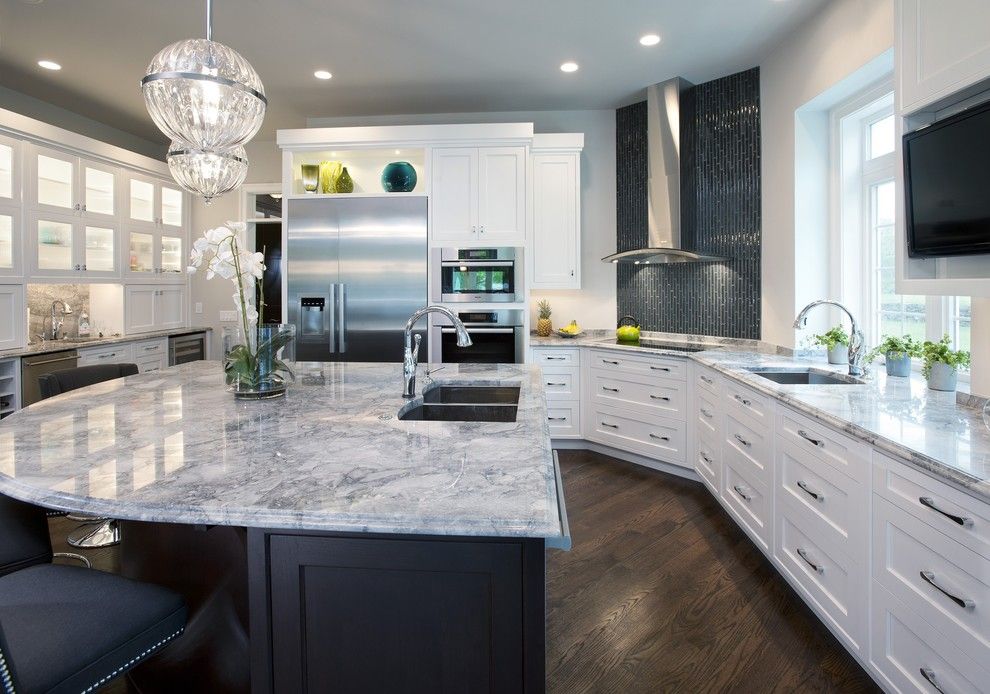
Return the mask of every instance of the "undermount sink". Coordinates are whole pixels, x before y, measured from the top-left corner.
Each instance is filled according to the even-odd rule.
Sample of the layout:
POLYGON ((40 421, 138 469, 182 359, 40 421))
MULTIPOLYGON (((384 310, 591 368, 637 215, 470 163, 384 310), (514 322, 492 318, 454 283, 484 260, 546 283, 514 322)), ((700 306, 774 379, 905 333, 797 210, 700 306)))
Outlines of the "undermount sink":
POLYGON ((398 419, 406 421, 499 422, 516 422, 518 408, 519 386, 476 386, 438 385, 424 391, 422 402, 399 411, 398 419))
POLYGON ((841 374, 834 372, 807 368, 803 369, 769 369, 751 368, 746 371, 779 384, 790 385, 861 385, 863 381, 854 377, 841 374))
POLYGON ((81 343, 88 342, 96 340, 101 338, 93 337, 68 337, 62 338, 57 341, 68 343, 81 343))

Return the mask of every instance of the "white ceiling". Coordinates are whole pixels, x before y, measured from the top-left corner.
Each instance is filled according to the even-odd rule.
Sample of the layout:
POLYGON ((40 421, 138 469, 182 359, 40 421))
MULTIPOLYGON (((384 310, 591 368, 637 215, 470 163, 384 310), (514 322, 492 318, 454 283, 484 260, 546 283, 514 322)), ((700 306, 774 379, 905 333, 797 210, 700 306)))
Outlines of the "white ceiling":
MULTIPOLYGON (((305 117, 451 112, 612 108, 638 100, 644 87, 677 74, 697 83, 753 66, 789 31, 828 0, 215 0, 214 39, 234 47, 252 63, 264 82, 270 103, 262 137, 271 139, 276 128, 305 126, 305 117), (659 33, 664 40, 652 49, 639 46, 638 38, 649 31, 659 33), (567 59, 579 62, 579 72, 565 75, 558 66, 567 59), (330 81, 315 80, 312 71, 323 68, 334 73, 330 81)), ((168 43, 205 34, 205 0, 0 0, 0 84, 156 142, 164 140, 145 112, 138 84, 152 56, 168 43), (35 63, 46 57, 64 66, 60 72, 41 70, 35 63)))

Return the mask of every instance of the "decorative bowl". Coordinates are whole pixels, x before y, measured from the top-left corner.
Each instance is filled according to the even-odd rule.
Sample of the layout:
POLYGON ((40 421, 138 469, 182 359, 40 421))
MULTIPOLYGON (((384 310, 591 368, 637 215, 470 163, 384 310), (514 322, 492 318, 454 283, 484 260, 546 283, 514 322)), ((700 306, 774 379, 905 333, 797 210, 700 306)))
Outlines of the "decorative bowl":
POLYGON ((579 330, 573 333, 569 332, 565 332, 559 329, 555 331, 557 335, 563 338, 573 338, 583 334, 584 330, 579 330))

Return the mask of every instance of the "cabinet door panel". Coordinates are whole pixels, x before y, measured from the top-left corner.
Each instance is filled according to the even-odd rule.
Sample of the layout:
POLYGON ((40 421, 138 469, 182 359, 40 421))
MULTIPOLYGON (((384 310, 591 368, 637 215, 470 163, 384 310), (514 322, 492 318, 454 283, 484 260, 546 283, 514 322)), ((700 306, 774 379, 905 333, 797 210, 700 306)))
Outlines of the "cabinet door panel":
POLYGON ((87 273, 114 274, 116 268, 116 247, 115 243, 116 233, 113 228, 87 225, 84 229, 84 268, 87 273))
POLYGON ((156 309, 156 329, 166 329, 184 326, 184 314, 185 292, 183 287, 164 287, 158 290, 156 309))
POLYGON ((76 198, 77 158, 49 150, 38 150, 33 153, 34 191, 34 202, 39 207, 66 211, 73 210, 76 205, 76 198))
POLYGON ((132 275, 143 276, 151 276, 156 274, 155 255, 155 243, 158 235, 148 232, 129 231, 128 236, 128 259, 127 272, 132 275))
POLYGON ((439 241, 471 242, 477 238, 478 152, 476 148, 435 149, 433 162, 431 205, 432 211, 432 239, 439 241))
POLYGON ((61 217, 52 215, 33 217, 31 226, 34 254, 34 267, 41 275, 56 275, 76 272, 75 266, 80 262, 76 258, 74 221, 69 216, 61 217))
POLYGON ((156 185, 150 181, 131 177, 128 188, 128 215, 129 219, 136 222, 157 223, 158 215, 158 205, 156 185))
POLYGON ((21 347, 24 342, 25 312, 23 287, 19 285, 0 285, 0 349, 9 349, 21 347))
POLYGON ((126 287, 125 304, 125 332, 129 334, 154 330, 156 326, 155 317, 158 288, 153 286, 139 286, 134 285, 126 287))
POLYGON ((21 250, 22 246, 20 226, 20 213, 17 207, 6 207, 0 206, 0 275, 16 276, 21 274, 21 250))
POLYGON ((576 288, 580 286, 578 274, 580 260, 578 251, 580 236, 579 213, 577 198, 580 183, 578 179, 578 155, 565 154, 561 155, 534 155, 533 160, 533 286, 541 288, 576 288))
POLYGON ((183 227, 183 194, 180 190, 164 185, 160 186, 161 208, 161 221, 164 226, 176 229, 183 227))
POLYGON ((13 139, 0 136, 0 203, 18 203, 22 200, 20 194, 19 165, 20 143, 13 139))
POLYGON ((497 148, 480 148, 478 157, 479 169, 478 222, 479 242, 525 243, 525 191, 526 147, 511 147, 497 148))

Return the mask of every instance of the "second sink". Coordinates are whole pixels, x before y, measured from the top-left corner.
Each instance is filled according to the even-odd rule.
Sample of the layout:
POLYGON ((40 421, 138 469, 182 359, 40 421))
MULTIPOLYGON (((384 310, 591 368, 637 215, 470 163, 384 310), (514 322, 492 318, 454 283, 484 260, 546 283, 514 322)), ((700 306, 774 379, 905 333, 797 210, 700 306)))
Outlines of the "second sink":
POLYGON ((516 386, 490 385, 455 385, 449 384, 432 386, 424 391, 422 403, 401 410, 397 418, 406 421, 516 422, 520 387, 516 386))
POLYGON ((756 375, 779 384, 790 385, 860 385, 862 381, 853 377, 829 371, 808 368, 804 369, 768 369, 752 368, 747 370, 756 375))

